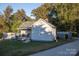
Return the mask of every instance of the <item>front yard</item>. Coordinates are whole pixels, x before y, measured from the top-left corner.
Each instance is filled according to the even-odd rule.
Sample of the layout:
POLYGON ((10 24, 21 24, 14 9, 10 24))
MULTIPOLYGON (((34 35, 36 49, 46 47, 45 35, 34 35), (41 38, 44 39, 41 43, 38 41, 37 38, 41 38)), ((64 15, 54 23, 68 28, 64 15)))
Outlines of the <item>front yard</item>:
POLYGON ((50 42, 34 42, 24 43, 20 41, 10 40, 8 40, 0 41, 0 55, 2 55, 9 56, 7 55, 13 56, 11 55, 17 56, 28 55, 41 51, 51 48, 64 44, 74 41, 74 39, 72 40, 68 40, 62 39, 64 40, 59 40, 59 42, 54 42, 56 41, 50 42))

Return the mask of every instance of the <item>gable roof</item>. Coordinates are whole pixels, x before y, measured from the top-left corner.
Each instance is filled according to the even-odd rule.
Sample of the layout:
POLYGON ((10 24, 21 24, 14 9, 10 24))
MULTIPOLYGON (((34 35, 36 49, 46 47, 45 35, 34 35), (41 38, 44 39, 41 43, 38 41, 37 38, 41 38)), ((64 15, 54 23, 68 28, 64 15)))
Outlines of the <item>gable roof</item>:
POLYGON ((23 23, 19 26, 18 30, 19 29, 24 29, 31 28, 33 23, 35 22, 33 21, 27 21, 23 23))
POLYGON ((47 21, 49 19, 45 19, 45 20, 40 18, 38 21, 35 22, 43 21, 44 22, 53 28, 55 28, 57 27, 53 25, 47 21))
POLYGON ((48 22, 47 23, 47 19, 45 20, 40 18, 40 19, 35 22, 36 21, 27 21, 21 24, 18 29, 26 29, 31 28, 34 23, 41 21, 45 22, 47 24, 53 28, 57 28, 55 26, 48 22))

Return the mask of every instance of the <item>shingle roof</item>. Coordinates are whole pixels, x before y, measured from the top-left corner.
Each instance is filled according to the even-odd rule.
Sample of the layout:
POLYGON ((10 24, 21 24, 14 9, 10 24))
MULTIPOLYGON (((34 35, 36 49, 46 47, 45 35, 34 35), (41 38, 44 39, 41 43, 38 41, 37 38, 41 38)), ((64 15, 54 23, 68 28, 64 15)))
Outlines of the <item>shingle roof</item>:
POLYGON ((18 30, 19 29, 24 29, 31 28, 33 23, 35 22, 33 21, 28 21, 23 23, 19 26, 18 30))
MULTIPOLYGON (((33 23, 35 23, 35 22, 35 21, 29 21, 22 23, 19 27, 18 29, 27 29, 32 27, 33 23)), ((47 24, 53 28, 57 28, 56 27, 43 19, 40 19, 36 21, 37 23, 37 21, 43 21, 47 23, 47 24)))
POLYGON ((55 28, 57 27, 53 25, 47 21, 49 19, 45 19, 45 20, 40 18, 38 21, 42 21, 41 20, 45 22, 50 26, 53 28, 55 28))

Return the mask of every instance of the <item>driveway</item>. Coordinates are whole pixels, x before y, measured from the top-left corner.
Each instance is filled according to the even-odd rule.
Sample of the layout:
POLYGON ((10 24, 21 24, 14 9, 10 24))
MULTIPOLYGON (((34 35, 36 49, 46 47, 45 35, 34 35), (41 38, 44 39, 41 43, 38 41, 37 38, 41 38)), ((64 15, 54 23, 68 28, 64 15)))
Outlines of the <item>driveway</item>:
POLYGON ((51 49, 39 52, 31 55, 32 56, 74 56, 79 50, 79 39, 75 41, 70 43, 59 46, 55 48, 51 48, 51 49))

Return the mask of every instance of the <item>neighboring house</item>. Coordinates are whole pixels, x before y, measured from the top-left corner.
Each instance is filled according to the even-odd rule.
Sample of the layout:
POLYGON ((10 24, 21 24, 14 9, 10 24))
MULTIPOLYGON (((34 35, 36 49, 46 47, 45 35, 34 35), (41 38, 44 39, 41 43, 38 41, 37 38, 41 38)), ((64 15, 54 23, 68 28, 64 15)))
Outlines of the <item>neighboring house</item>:
POLYGON ((16 37, 16 33, 10 32, 6 33, 3 33, 3 38, 4 40, 9 39, 15 39, 16 37))
POLYGON ((43 19, 40 19, 35 22, 30 21, 26 22, 25 22, 19 26, 21 27, 17 28, 19 29, 19 32, 21 36, 24 36, 32 40, 33 41, 51 41, 56 40, 56 27, 53 25, 52 25, 43 19))
POLYGON ((30 35, 31 33, 32 23, 33 25, 34 21, 28 21, 23 23, 19 26, 18 30, 20 37, 19 35, 20 39, 20 40, 24 40, 31 39, 30 35))
POLYGON ((31 39, 31 40, 36 41, 52 41, 56 40, 56 27, 53 25, 49 23, 43 19, 39 19, 39 20, 35 22, 32 26, 31 39))

